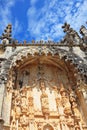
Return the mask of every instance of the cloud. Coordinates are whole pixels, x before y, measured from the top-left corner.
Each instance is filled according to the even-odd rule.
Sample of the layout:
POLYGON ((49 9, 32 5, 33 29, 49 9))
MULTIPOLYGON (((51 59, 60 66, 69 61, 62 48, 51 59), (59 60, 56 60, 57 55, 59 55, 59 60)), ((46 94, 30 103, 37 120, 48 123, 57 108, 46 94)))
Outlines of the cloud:
POLYGON ((43 39, 47 40, 49 38, 54 39, 55 36, 55 38, 59 36, 57 35, 61 36, 61 32, 63 34, 61 27, 62 24, 59 23, 58 15, 55 13, 58 13, 54 11, 56 10, 51 10, 51 8, 55 5, 56 1, 57 0, 55 0, 49 4, 49 2, 45 1, 45 3, 43 7, 37 11, 36 7, 34 6, 31 7, 28 11, 28 17, 29 21, 28 24, 28 28, 32 36, 33 34, 36 38, 37 41, 37 39, 41 40, 39 39, 43 39), (34 8, 34 12, 30 10, 33 10, 34 8))
POLYGON ((85 0, 76 0, 72 1, 68 0, 67 1, 65 0, 61 1, 56 0, 52 1, 48 0, 48 1, 45 0, 43 6, 39 8, 34 4, 29 7, 27 15, 28 17, 28 29, 29 33, 37 39, 39 39, 43 38, 45 41, 49 37, 54 40, 59 40, 64 34, 61 28, 61 27, 65 21, 66 22, 70 23, 73 28, 77 30, 79 30, 80 26, 86 22, 87 16, 87 1, 85 0))
MULTIPOLYGON (((85 24, 87 17, 87 12, 86 14, 87 10, 87 7, 86 9, 87 5, 87 1, 85 0, 83 2, 79 3, 79 1, 76 5, 76 9, 75 7, 74 11, 75 9, 74 13, 69 13, 69 14, 65 16, 64 20, 69 22, 72 26, 74 29, 79 30, 80 26, 84 24, 85 24), (77 7, 77 5, 78 5, 78 6, 77 7)), ((71 9, 71 11, 72 11, 72 10, 71 9)))
POLYGON ((14 7, 16 2, 19 0, 0 0, 0 26, 1 24, 0 29, 0 35, 2 33, 6 26, 10 23, 13 25, 14 29, 13 35, 14 35, 18 32, 21 31, 20 23, 19 23, 17 19, 13 18, 12 9, 12 7, 14 7))
POLYGON ((0 31, 2 31, 7 24, 11 22, 11 13, 10 8, 14 5, 15 1, 13 0, 14 1, 8 0, 2 0, 4 1, 1 0, 0 3, 0 19, 1 17, 0 21, 1 29, 0 31))
POLYGON ((30 4, 32 5, 37 4, 35 3, 39 0, 30 0, 30 4))
MULTIPOLYGON (((5 27, 8 23, 12 23, 13 27, 13 37, 21 35, 20 36, 20 38, 27 38, 29 37, 30 39, 34 38, 34 39, 38 40, 45 39, 43 40, 52 39, 55 41, 59 41, 64 35, 63 31, 61 27, 64 23, 65 22, 69 23, 75 30, 79 31, 81 25, 85 23, 87 19, 87 0, 66 0, 52 0, 54 1, 46 0, 29 0, 31 1, 26 0, 26 2, 23 0, 5 0, 0 0, 0 25, 1 25, 0 29, 0 33, 3 32, 3 31, 5 27), (24 16, 22 16, 21 11, 20 13, 19 11, 17 15, 16 8, 17 8, 17 12, 19 8, 16 6, 22 3, 21 2, 24 2, 25 6, 23 6, 23 9, 21 7, 20 10, 22 10, 24 16), (14 8, 15 11, 11 10, 14 8), (27 1, 28 2, 30 3, 27 4, 27 1), (26 29, 26 33, 25 35, 25 31, 26 29), (16 12, 15 13, 15 14, 12 13, 16 12), (22 34, 20 35, 20 32, 22 34), (18 1, 19 1, 19 4, 18 3, 18 1), (22 35, 23 37, 21 37, 22 35), (28 6, 30 7, 27 7, 28 6)), ((23 3, 22 4, 23 5, 23 3)))
POLYGON ((22 26, 18 20, 16 19, 14 23, 13 30, 13 34, 12 32, 13 38, 17 36, 18 36, 19 33, 22 32, 22 26))

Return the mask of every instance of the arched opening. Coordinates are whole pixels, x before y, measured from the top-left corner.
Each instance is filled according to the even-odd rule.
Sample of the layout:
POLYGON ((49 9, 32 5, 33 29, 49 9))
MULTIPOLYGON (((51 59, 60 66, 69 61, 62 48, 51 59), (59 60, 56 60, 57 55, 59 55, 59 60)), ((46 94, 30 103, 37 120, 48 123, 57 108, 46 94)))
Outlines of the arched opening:
POLYGON ((65 85, 68 89, 69 82, 72 82, 72 86, 75 86, 76 84, 76 76, 75 78, 74 73, 78 70, 75 70, 73 65, 71 66, 64 61, 64 59, 60 59, 58 55, 53 56, 49 54, 48 56, 42 55, 43 56, 35 55, 34 57, 30 56, 30 55, 26 58, 21 59, 21 61, 19 60, 16 61, 16 65, 13 69, 15 68, 15 73, 14 88, 22 88, 23 86, 30 85, 32 86, 31 80, 34 80, 34 82, 36 82, 35 80, 40 81, 42 78, 46 78, 45 79, 47 83, 48 77, 49 79, 51 75, 50 83, 53 80, 55 80, 54 83, 55 81, 54 85, 56 85, 56 83, 58 87, 58 81, 58 80, 62 80, 63 84, 66 84, 65 82, 67 82, 67 87, 66 85, 65 85), (53 75, 54 75, 53 78, 52 76, 53 75), (34 76, 33 74, 34 72, 34 76), (32 79, 31 78, 32 76, 32 79))
POLYGON ((13 89, 12 98, 11 112, 11 116, 10 121, 13 128, 13 122, 15 119, 16 127, 19 128, 23 127, 27 128, 30 124, 29 125, 29 120, 37 120, 37 124, 40 123, 40 119, 43 119, 43 124, 39 124, 42 125, 38 127, 40 127, 44 130, 55 130, 52 126, 48 124, 46 125, 42 128, 43 125, 45 121, 45 119, 55 119, 55 122, 57 122, 59 118, 59 114, 66 115, 67 124, 65 125, 69 125, 69 121, 70 119, 72 123, 72 127, 74 127, 74 121, 73 117, 78 118, 82 121, 81 119, 82 119, 81 113, 79 110, 78 104, 75 93, 76 81, 76 77, 73 75, 78 72, 75 70, 74 65, 70 65, 70 61, 66 63, 64 59, 60 59, 59 55, 57 54, 53 56, 51 54, 45 55, 44 54, 40 56, 37 53, 34 57, 30 55, 25 58, 23 56, 21 60, 16 60, 16 64, 14 68, 14 66, 12 66, 12 71, 16 70, 15 71, 12 78, 13 86, 15 89, 13 89), (70 115, 74 114, 73 115, 73 116, 70 115))
POLYGON ((43 128, 43 130, 54 130, 54 129, 50 124, 46 124, 43 128))

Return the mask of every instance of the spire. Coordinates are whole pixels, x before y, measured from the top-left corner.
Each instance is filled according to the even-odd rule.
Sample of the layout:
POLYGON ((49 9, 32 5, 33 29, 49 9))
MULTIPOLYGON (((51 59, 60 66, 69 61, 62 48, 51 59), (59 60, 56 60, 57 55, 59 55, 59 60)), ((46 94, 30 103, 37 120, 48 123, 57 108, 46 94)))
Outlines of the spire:
POLYGON ((9 44, 12 38, 11 39, 12 33, 11 35, 12 31, 12 26, 13 25, 9 24, 5 27, 7 28, 4 30, 4 34, 3 32, 1 37, 0 35, 0 39, 1 39, 3 44, 9 44))

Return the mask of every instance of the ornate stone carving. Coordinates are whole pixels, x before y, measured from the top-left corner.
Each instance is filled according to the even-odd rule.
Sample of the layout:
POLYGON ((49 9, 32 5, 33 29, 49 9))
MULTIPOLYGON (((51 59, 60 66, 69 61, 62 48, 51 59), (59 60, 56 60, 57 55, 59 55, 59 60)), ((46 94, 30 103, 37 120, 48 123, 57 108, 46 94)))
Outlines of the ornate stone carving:
MULTIPOLYGON (((82 34, 83 38, 81 39, 85 42, 83 43, 87 43, 87 31, 86 27, 82 25, 80 29, 80 33, 82 34)), ((85 49, 85 48, 84 47, 84 49, 85 49)))
POLYGON ((76 122, 81 121, 81 124, 84 124, 84 122, 82 118, 82 116, 78 108, 78 106, 76 100, 75 94, 71 89, 70 92, 70 101, 72 105, 72 111, 74 112, 75 120, 78 121, 76 122))
POLYGON ((44 82, 41 82, 41 90, 42 92, 41 97, 41 101, 42 111, 45 116, 47 115, 48 117, 49 113, 49 109, 48 96, 45 91, 45 87, 44 82))
POLYGON ((15 108, 14 106, 15 114, 15 118, 18 119, 19 119, 19 118, 21 114, 20 102, 21 104, 20 99, 20 97, 18 96, 15 101, 15 108))
POLYGON ((70 115, 66 120, 66 124, 70 127, 74 127, 74 120, 70 115))
POLYGON ((28 108, 29 106, 28 111, 29 115, 29 119, 33 119, 34 117, 34 109, 33 98, 32 89, 33 88, 29 87, 27 89, 28 93, 27 91, 28 104, 28 108))
POLYGON ((64 113, 67 114, 72 114, 71 107, 71 103, 70 105, 69 98, 67 92, 63 86, 62 84, 60 91, 62 99, 62 103, 64 108, 64 113))
POLYGON ((18 130, 23 130, 21 123, 19 123, 18 126, 18 130))
POLYGON ((72 108, 75 116, 78 121, 80 118, 80 113, 78 109, 77 104, 76 102, 72 102, 72 108))
POLYGON ((78 124, 79 123, 75 123, 75 128, 76 130, 80 130, 80 128, 78 124))
POLYGON ((17 130, 16 121, 14 120, 12 120, 11 126, 11 130, 17 130))
POLYGON ((29 125, 29 120, 28 116, 24 115, 23 114, 20 118, 20 121, 21 125, 27 127, 25 126, 29 125))
POLYGON ((56 100, 56 104, 58 111, 59 114, 62 115, 64 114, 64 109, 62 103, 62 99, 60 95, 57 95, 55 99, 56 100))
POLYGON ((28 111, 28 101, 26 97, 26 89, 25 86, 22 90, 21 88, 21 102, 20 100, 21 104, 21 109, 22 113, 27 113, 28 111))
POLYGON ((81 129, 79 130, 85 129, 83 124, 82 116, 84 116, 82 112, 85 107, 81 102, 76 96, 81 97, 76 93, 77 87, 80 92, 82 89, 86 89, 87 85, 80 82, 80 84, 77 84, 79 74, 81 74, 82 80, 87 84, 87 63, 86 59, 87 55, 87 45, 84 43, 87 43, 87 29, 83 26, 80 31, 83 37, 79 37, 76 31, 71 28, 69 24, 65 23, 63 27, 64 31, 66 34, 64 38, 60 43, 56 44, 49 41, 44 44, 45 42, 40 41, 37 43, 35 45, 33 40, 32 44, 26 44, 26 42, 23 44, 18 44, 18 42, 13 41, 13 44, 9 44, 11 40, 11 25, 8 25, 4 33, 0 38, 1 38, 3 44, 0 45, 0 83, 1 87, 0 88, 0 96, 3 100, 0 100, 0 107, 1 115, 6 124, 7 118, 11 120, 11 130, 31 130, 36 129, 42 130, 44 125, 47 123, 51 123, 55 130, 59 129, 63 130, 67 129, 81 129), (34 122, 38 122, 38 128, 34 126, 34 122), (12 94, 12 104, 7 102, 11 101, 11 92, 12 94), (6 91, 1 89, 6 85, 6 91), (68 88, 70 84, 72 88, 70 91, 68 88), (79 103, 81 108, 78 110, 79 103), (59 123, 59 128, 57 127, 57 123, 59 123), (71 83, 67 86, 68 82, 71 83), (9 117, 11 112, 11 118, 9 117), (6 112, 8 109, 8 114, 6 112), (15 51, 12 49, 15 48, 15 51), (3 52, 1 48, 3 48, 3 52), (36 86, 38 89, 37 91, 36 86), (63 82, 64 86, 62 84, 63 82), (51 106, 54 105, 54 107, 51 106), (57 105, 57 110, 56 108, 57 105))
POLYGON ((67 33, 66 34, 63 41, 62 42, 66 44, 68 44, 70 52, 71 50, 72 52, 72 48, 75 43, 79 44, 80 42, 80 38, 78 34, 74 29, 73 31, 73 27, 72 29, 69 24, 65 23, 64 26, 61 27, 65 30, 63 31, 67 33))
POLYGON ((13 87, 12 79, 10 78, 7 83, 6 85, 7 93, 8 95, 11 91, 12 94, 12 85, 13 87))
POLYGON ((42 128, 42 123, 38 122, 37 123, 38 130, 41 130, 42 128))
POLYGON ((0 40, 1 39, 3 44, 9 44, 9 42, 10 42, 12 38, 11 37, 11 30, 12 32, 11 28, 12 30, 12 26, 13 25, 9 24, 8 25, 4 31, 5 32, 1 35, 3 36, 0 36, 0 40))

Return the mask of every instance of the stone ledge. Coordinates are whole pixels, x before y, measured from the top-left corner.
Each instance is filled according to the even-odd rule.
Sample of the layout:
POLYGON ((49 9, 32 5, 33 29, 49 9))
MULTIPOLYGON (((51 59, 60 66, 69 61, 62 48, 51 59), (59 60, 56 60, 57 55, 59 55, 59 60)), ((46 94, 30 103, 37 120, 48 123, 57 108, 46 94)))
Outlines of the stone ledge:
POLYGON ((10 125, 6 124, 5 123, 3 127, 4 129, 5 130, 10 130, 10 125))

